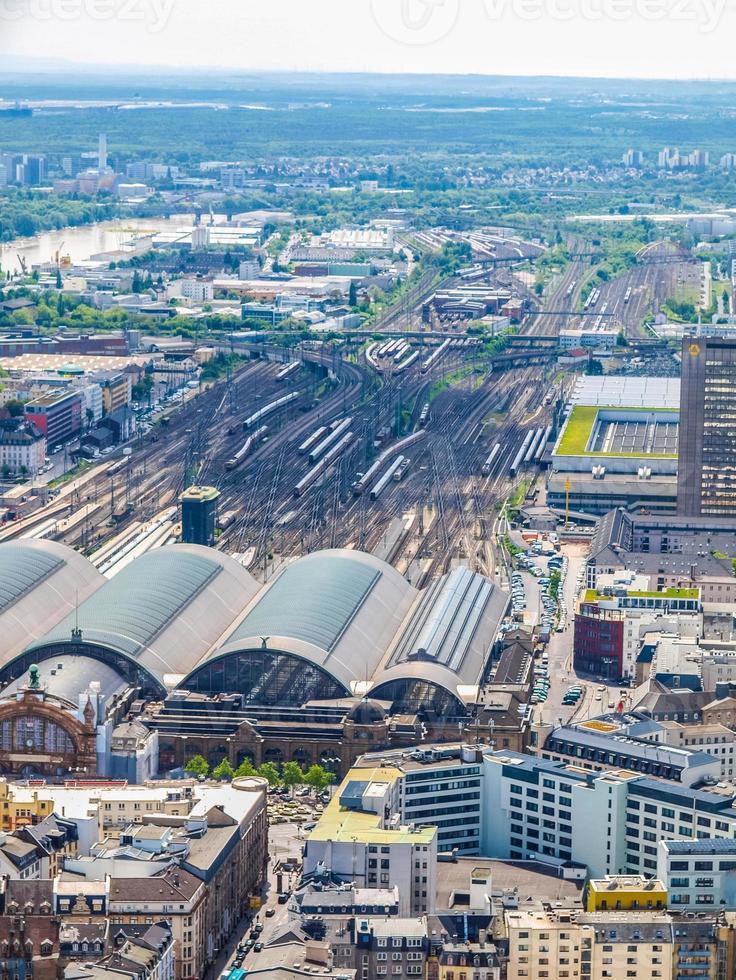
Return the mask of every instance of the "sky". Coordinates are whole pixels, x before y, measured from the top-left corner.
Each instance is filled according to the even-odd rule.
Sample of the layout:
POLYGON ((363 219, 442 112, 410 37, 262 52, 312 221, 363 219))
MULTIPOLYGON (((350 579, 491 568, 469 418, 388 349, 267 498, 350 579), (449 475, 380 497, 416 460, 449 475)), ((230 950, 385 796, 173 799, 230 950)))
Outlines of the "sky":
POLYGON ((0 68, 35 70, 39 59, 64 59, 74 65, 100 64, 122 66, 256 70, 449 73, 678 78, 736 78, 736 60, 732 55, 736 8, 736 0, 0 0, 0 68))

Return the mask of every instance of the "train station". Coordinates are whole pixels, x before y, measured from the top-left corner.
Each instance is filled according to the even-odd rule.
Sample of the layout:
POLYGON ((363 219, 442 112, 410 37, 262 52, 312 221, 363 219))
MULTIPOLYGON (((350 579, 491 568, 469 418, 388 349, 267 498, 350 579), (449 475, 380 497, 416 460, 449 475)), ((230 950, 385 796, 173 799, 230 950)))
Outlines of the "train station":
POLYGON ((11 639, 0 667, 0 769, 5 772, 32 771, 62 776, 68 760, 58 746, 87 735, 86 769, 110 773, 115 729, 139 720, 146 726, 145 705, 165 703, 173 693, 210 698, 274 718, 279 711, 343 705, 342 717, 369 727, 397 718, 409 737, 437 726, 464 724, 480 696, 509 597, 489 579, 459 565, 423 590, 414 589, 394 568, 372 555, 350 550, 318 551, 287 564, 265 585, 260 585, 240 563, 223 553, 195 545, 168 545, 136 559, 112 579, 106 579, 83 557, 59 544, 41 542, 0 544, 0 627, 11 639), (31 604, 44 609, 43 629, 20 646, 24 612, 31 604), (95 732, 96 759, 89 754, 89 732, 95 732))

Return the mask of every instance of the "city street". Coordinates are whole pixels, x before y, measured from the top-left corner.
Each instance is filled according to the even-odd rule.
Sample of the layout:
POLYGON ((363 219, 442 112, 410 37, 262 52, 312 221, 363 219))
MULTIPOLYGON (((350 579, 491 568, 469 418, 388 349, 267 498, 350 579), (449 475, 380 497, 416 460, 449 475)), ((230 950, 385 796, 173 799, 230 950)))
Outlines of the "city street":
MULTIPOLYGON (((300 858, 304 835, 299 824, 294 823, 270 824, 269 831, 269 857, 268 878, 263 891, 263 904, 258 911, 240 921, 224 949, 207 973, 208 978, 217 978, 235 968, 238 944, 246 942, 253 928, 259 924, 264 927, 258 940, 265 943, 270 935, 284 927, 288 922, 288 905, 278 903, 277 878, 275 867, 278 863, 288 863, 289 858, 300 858)), ((290 892, 297 883, 299 875, 296 871, 284 873, 283 888, 290 892)), ((248 965, 258 958, 259 953, 253 949, 245 954, 243 967, 247 969, 248 965)))
POLYGON ((611 702, 616 706, 620 698, 620 686, 616 683, 606 685, 607 691, 598 691, 604 685, 604 681, 575 673, 573 662, 574 618, 578 587, 577 575, 584 564, 588 545, 580 544, 562 545, 562 553, 568 557, 568 570, 562 589, 567 609, 567 616, 563 633, 553 633, 547 648, 551 686, 547 702, 542 706, 536 706, 543 723, 554 724, 573 720, 581 721, 607 711, 611 702), (583 695, 577 705, 562 705, 562 698, 572 684, 577 684, 583 688, 583 695))

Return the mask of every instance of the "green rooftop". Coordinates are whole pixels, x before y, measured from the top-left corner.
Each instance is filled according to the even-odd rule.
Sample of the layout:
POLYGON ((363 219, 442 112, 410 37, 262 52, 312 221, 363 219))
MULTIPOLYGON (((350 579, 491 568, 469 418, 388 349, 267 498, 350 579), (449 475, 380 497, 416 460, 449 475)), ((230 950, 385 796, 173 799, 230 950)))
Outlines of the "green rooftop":
POLYGON ((557 452, 561 455, 580 455, 585 454, 599 410, 598 406, 576 406, 573 410, 565 427, 557 452))
MULTIPOLYGON (((583 455, 593 458, 621 457, 626 458, 638 458, 644 456, 667 459, 677 459, 677 454, 617 452, 609 451, 605 452, 593 451, 588 449, 599 412, 607 411, 618 412, 626 412, 627 408, 612 406, 587 406, 579 405, 574 407, 566 424, 555 455, 561 456, 578 456, 583 455)), ((630 407, 630 411, 639 414, 643 412, 652 412, 658 415, 670 412, 677 412, 677 409, 654 408, 638 408, 630 407)))
MULTIPOLYGON (((699 597, 699 589, 693 589, 669 587, 665 589, 657 591, 625 591, 624 596, 630 598, 641 598, 645 599, 650 598, 654 599, 659 598, 690 600, 697 600, 699 597)), ((595 589, 589 589, 585 591, 584 602, 595 602, 618 598, 619 596, 602 592, 595 589)))

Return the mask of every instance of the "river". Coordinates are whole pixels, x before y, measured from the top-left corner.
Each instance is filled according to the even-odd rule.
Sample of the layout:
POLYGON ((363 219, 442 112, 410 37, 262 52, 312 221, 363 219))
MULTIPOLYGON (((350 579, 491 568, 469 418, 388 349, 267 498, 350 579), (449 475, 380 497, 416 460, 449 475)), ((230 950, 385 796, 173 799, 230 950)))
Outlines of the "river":
POLYGON ((57 250, 63 255, 69 255, 73 264, 85 262, 93 255, 112 250, 118 250, 131 243, 134 238, 141 235, 154 234, 173 229, 192 227, 193 216, 188 213, 167 218, 125 218, 67 228, 56 231, 43 232, 30 238, 20 239, 0 245, 0 266, 3 271, 20 272, 22 268, 17 255, 23 256, 29 271, 33 265, 54 260, 57 250))

